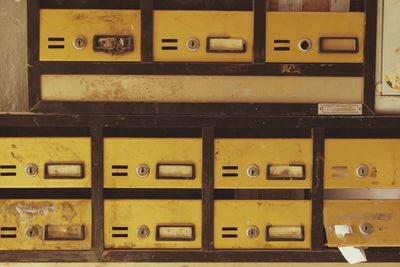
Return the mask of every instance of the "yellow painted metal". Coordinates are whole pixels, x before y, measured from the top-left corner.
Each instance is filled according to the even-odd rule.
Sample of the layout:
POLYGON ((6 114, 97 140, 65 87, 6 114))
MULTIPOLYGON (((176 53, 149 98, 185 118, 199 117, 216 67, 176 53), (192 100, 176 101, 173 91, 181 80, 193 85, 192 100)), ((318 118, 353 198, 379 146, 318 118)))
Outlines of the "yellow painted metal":
POLYGON ((325 188, 400 188, 400 139, 326 139, 325 144, 325 157, 324 180, 325 188), (368 171, 364 178, 357 175, 357 169, 362 166, 366 166, 368 171))
POLYGON ((330 247, 346 246, 367 247, 396 247, 400 246, 400 235, 398 228, 400 221, 400 200, 325 200, 324 205, 324 216, 328 245, 330 247), (352 230, 351 233, 344 236, 335 234, 334 225, 350 225, 352 230), (360 224, 371 224, 373 233, 365 234, 360 231, 360 224))
POLYGON ((201 138, 104 138, 104 176, 104 187, 109 188, 201 188, 202 164, 202 142, 201 138), (156 167, 159 163, 182 164, 194 164, 195 168, 195 175, 194 179, 156 179, 156 167), (141 164, 148 165, 150 172, 145 178, 138 175, 136 169, 141 164), (127 166, 128 169, 113 169, 113 165, 120 165, 127 166), (127 173, 126 177, 115 175, 112 173, 127 173))
POLYGON ((51 199, 41 200, 10 200, 0 200, 0 250, 89 250, 91 247, 91 200, 55 200, 51 199), (79 241, 73 240, 65 240, 61 241, 55 240, 44 240, 44 230, 46 225, 58 225, 65 226, 69 225, 73 226, 80 225, 84 225, 84 239, 79 241), (28 237, 29 229, 37 229, 37 233, 28 237), (16 238, 4 238, 4 235, 16 235, 16 238), (15 227, 16 231, 6 228, 12 228, 15 227))
POLYGON ((306 249, 310 248, 311 238, 311 201, 305 200, 273 200, 269 201, 261 200, 215 200, 214 213, 214 237, 216 249, 306 249), (266 228, 268 225, 277 226, 304 226, 304 241, 266 241, 266 228), (246 230, 253 226, 257 227, 259 230, 259 236, 253 239, 246 236, 246 230), (237 238, 222 238, 227 234, 237 234, 237 238), (234 228, 237 227, 237 231, 229 230, 229 228, 234 228), (227 227, 228 230, 223 231, 223 227, 227 227))
POLYGON ((140 10, 94 10, 66 9, 40 9, 40 61, 140 61, 140 45, 141 41, 140 32, 140 10), (134 51, 119 55, 113 55, 103 52, 95 52, 93 49, 93 41, 94 35, 133 35, 134 51), (87 45, 85 49, 76 49, 73 44, 75 38, 80 36, 84 37, 87 41, 87 45), (47 45, 64 45, 64 49, 49 49, 47 45), (48 41, 52 37, 66 39, 63 41, 48 41))
POLYGON ((253 48, 253 17, 252 12, 248 11, 174 11, 156 10, 154 13, 154 61, 177 62, 181 61, 186 62, 252 62, 253 48), (247 49, 245 53, 207 53, 206 46, 208 37, 224 37, 245 39, 247 49), (186 45, 187 41, 194 37, 199 41, 200 45, 197 51, 193 51, 189 50, 186 45), (162 50, 162 47, 177 47, 177 50, 162 50), (177 42, 163 42, 162 39, 177 39, 177 42))
POLYGON ((104 236, 105 248, 112 249, 141 249, 145 248, 150 249, 197 249, 201 248, 201 229, 202 225, 201 220, 201 200, 105 200, 104 236), (186 225, 193 225, 195 230, 195 238, 191 241, 156 241, 156 229, 157 225, 175 225, 179 226, 186 225), (138 236, 138 228, 145 226, 149 231, 149 235, 143 239, 138 236), (123 235, 126 234, 126 237, 117 237, 114 235, 123 235), (117 230, 118 227, 126 230, 117 230))
POLYGON ((266 42, 266 62, 296 62, 300 63, 304 62, 317 63, 363 63, 364 32, 365 16, 363 12, 348 12, 344 13, 338 12, 268 12, 266 20, 267 21, 266 42), (358 38, 359 46, 359 53, 319 53, 319 37, 337 37, 358 38), (299 42, 308 39, 311 43, 310 51, 304 52, 299 49, 299 42), (276 51, 274 47, 289 47, 291 51, 276 51), (287 40, 291 43, 276 43, 275 40, 287 40))
POLYGON ((303 77, 245 76, 149 76, 127 75, 41 75, 41 96, 43 100, 56 101, 81 101, 130 102, 128 101, 174 103, 178 102, 203 103, 327 103, 363 103, 363 77, 303 77))
POLYGON ((91 187, 91 147, 90 138, 86 137, 2 137, 0 140, 0 177, 0 188, 26 188, 39 187, 43 188, 47 187, 51 188, 68 187, 91 187), (85 174, 84 178, 64 179, 44 179, 45 163, 73 163, 84 164, 84 170, 85 174), (38 174, 35 176, 28 176, 25 172, 25 168, 30 164, 35 164, 38 168, 38 174), (3 176, 4 173, 15 173, 15 176, 3 176))
POLYGON ((215 188, 311 188, 312 180, 312 143, 311 139, 288 139, 271 138, 267 139, 215 139, 215 188), (305 180, 266 180, 267 164, 276 165, 305 164, 305 180), (256 178, 250 178, 247 173, 248 166, 255 165, 259 167, 260 173, 256 178), (237 166, 238 170, 224 170, 223 166, 237 166), (238 177, 224 177, 223 173, 237 173, 238 177))

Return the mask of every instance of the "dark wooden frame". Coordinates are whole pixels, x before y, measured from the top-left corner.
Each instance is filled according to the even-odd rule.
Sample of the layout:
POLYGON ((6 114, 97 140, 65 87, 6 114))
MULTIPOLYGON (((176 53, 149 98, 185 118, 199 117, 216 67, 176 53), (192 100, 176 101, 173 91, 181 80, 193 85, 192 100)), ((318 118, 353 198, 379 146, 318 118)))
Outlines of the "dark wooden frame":
POLYGON ((28 2, 28 39, 29 87, 29 104, 31 111, 38 112, 77 113, 134 114, 216 114, 220 113, 237 114, 292 115, 301 116, 318 114, 318 104, 280 104, 272 103, 260 104, 196 103, 155 103, 133 102, 120 103, 116 102, 86 102, 82 103, 69 101, 42 101, 40 93, 41 83, 40 74, 89 74, 152 75, 212 75, 285 76, 320 76, 343 77, 364 77, 364 92, 363 115, 374 115, 375 95, 375 72, 376 28, 377 0, 363 0, 366 15, 364 60, 363 64, 350 63, 342 64, 290 64, 295 71, 287 73, 281 70, 289 64, 271 63, 265 63, 265 32, 266 0, 241 0, 237 1, 215 0, 170 0, 166 1, 154 0, 138 0, 126 1, 120 0, 109 2, 94 0, 79 1, 75 0, 62 0, 58 1, 44 0, 33 0, 28 2), (141 54, 142 62, 39 62, 39 16, 40 8, 98 8, 102 9, 113 8, 125 9, 130 8, 141 9, 142 30, 141 39, 141 54), (153 9, 191 9, 236 10, 254 10, 254 54, 253 63, 161 63, 153 62, 153 9))
MULTIPOLYGON (((328 249, 324 245, 323 206, 324 193, 323 185, 324 137, 393 137, 400 138, 400 117, 305 117, 237 116, 218 115, 212 116, 142 116, 138 115, 118 116, 105 115, 0 114, 0 136, 83 136, 90 136, 92 149, 92 188, 80 190, 72 189, 31 189, 27 192, 23 189, 0 189, 0 198, 86 198, 92 200, 93 216, 92 222, 93 230, 92 251, 0 251, 0 262, 87 262, 96 262, 100 261, 121 262, 135 261, 142 262, 212 262, 216 261, 223 262, 343 262, 343 258, 337 249, 328 249), (214 199, 222 190, 214 190, 214 139, 221 136, 234 137, 311 137, 313 141, 313 184, 311 190, 306 190, 306 199, 312 200, 312 243, 311 250, 214 250, 213 241, 214 199), (121 189, 103 190, 103 136, 113 136, 112 132, 127 132, 126 137, 137 131, 150 136, 201 136, 203 140, 203 149, 202 190, 146 189, 121 189), (153 195, 165 199, 172 195, 180 199, 202 199, 203 226, 202 233, 202 250, 105 250, 103 229, 104 213, 103 198, 149 198, 153 195), (71 129, 71 133, 65 129, 71 129)), ((369 262, 400 262, 399 248, 370 248, 365 251, 369 262)))

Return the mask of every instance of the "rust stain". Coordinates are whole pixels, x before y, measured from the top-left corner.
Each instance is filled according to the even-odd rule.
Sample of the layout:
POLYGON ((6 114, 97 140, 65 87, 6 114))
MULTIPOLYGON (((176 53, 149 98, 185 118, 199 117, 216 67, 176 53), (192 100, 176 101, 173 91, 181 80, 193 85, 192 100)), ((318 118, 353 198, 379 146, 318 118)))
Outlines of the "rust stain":
POLYGON ((370 173, 370 177, 375 178, 377 177, 377 170, 375 166, 372 166, 371 169, 370 173))
POLYGON ((395 53, 399 53, 400 51, 400 47, 398 47, 395 51, 395 53))
POLYGON ((73 19, 78 20, 84 20, 88 18, 88 15, 80 13, 78 14, 73 15, 73 19))
POLYGON ((70 223, 74 218, 75 217, 77 216, 77 212, 73 205, 72 205, 68 202, 64 202, 62 205, 62 218, 66 221, 70 223))
POLYGON ((348 214, 343 214, 343 216, 338 217, 338 221, 345 220, 350 221, 355 220, 360 221, 364 220, 365 221, 371 220, 384 221, 388 221, 392 219, 393 218, 393 214, 391 213, 346 213, 348 214))
POLYGON ((281 73, 283 74, 287 73, 292 74, 301 74, 300 68, 297 65, 293 64, 282 64, 281 67, 281 73))

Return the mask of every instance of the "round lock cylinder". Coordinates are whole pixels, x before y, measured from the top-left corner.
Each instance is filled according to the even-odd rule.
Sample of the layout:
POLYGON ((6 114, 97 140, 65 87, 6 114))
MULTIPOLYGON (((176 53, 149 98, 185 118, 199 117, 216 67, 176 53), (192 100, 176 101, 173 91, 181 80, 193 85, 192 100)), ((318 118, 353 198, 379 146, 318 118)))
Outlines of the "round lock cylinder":
POLYGON ((188 50, 193 52, 198 50, 200 47, 200 42, 197 38, 193 37, 192 37, 188 39, 186 43, 186 47, 188 50))
POLYGON ((259 176, 260 174, 260 168, 256 165, 250 165, 247 169, 247 176, 251 178, 255 178, 259 176))
POLYGON ((312 46, 311 40, 307 39, 304 39, 299 42, 298 47, 301 51, 306 52, 310 51, 312 46))
POLYGON ((148 165, 144 164, 140 164, 136 169, 136 174, 140 177, 144 178, 148 176, 150 172, 150 169, 148 165))
POLYGON ((372 234, 374 230, 372 224, 368 223, 363 223, 359 225, 359 229, 362 234, 364 235, 368 235, 372 234))
POLYGON ((31 163, 25 166, 25 175, 29 177, 34 177, 38 175, 38 166, 32 163, 31 163))
POLYGON ((78 50, 82 50, 86 48, 87 44, 87 41, 85 37, 81 36, 78 36, 74 38, 73 43, 74 48, 78 50))
POLYGON ((35 226, 34 226, 27 228, 25 232, 26 236, 29 238, 33 238, 37 237, 39 233, 39 229, 35 226))
POLYGON ((137 228, 137 236, 142 239, 143 239, 147 238, 150 234, 150 230, 147 226, 143 225, 142 225, 137 228))
POLYGON ((246 236, 251 239, 254 239, 258 237, 259 235, 259 231, 258 227, 254 226, 252 226, 246 229, 246 236))
POLYGON ((359 165, 356 169, 356 175, 361 178, 367 177, 369 175, 369 171, 370 171, 368 166, 366 165, 359 165))

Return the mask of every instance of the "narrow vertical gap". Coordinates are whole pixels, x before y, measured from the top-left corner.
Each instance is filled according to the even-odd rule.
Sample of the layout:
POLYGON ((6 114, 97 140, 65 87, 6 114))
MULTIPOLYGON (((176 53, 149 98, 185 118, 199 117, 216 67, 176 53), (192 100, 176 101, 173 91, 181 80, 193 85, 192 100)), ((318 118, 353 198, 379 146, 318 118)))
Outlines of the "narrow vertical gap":
POLYGON ((95 251, 97 259, 100 261, 104 250, 104 211, 103 188, 103 156, 104 152, 103 145, 103 130, 102 126, 93 126, 91 129, 91 156, 92 186, 91 190, 92 204, 92 249, 95 251))
POLYGON ((40 45, 39 40, 40 40, 39 35, 40 11, 39 1, 27 1, 27 30, 28 52, 28 91, 29 91, 28 95, 29 107, 31 110, 40 102, 41 98, 40 87, 40 73, 38 69, 39 61, 39 49, 40 45))
POLYGON ((140 0, 141 16, 141 62, 153 62, 153 23, 154 25, 153 18, 154 0, 140 0))
POLYGON ((253 0, 253 13, 254 21, 253 25, 254 29, 253 34, 253 59, 254 63, 265 63, 266 38, 266 12, 267 0, 253 0))
POLYGON ((202 181, 202 250, 207 252, 213 250, 214 246, 214 128, 203 128, 202 132, 203 140, 203 153, 202 160, 203 158, 202 181))
POLYGON ((364 101, 365 111, 369 113, 364 115, 373 115, 375 108, 375 89, 376 55, 376 43, 377 21, 377 0, 365 0, 365 25, 364 56, 364 101))
POLYGON ((323 181, 324 171, 324 158, 325 136, 325 129, 317 128, 312 129, 313 149, 313 176, 311 196, 312 202, 312 216, 311 247, 312 251, 319 251, 323 249, 324 243, 324 232, 323 213, 324 191, 324 185, 323 181))

